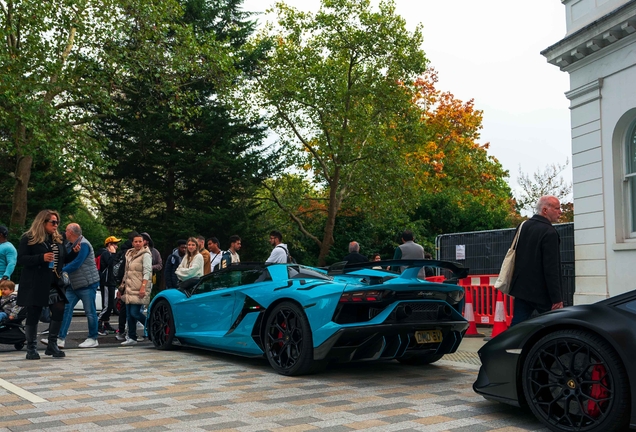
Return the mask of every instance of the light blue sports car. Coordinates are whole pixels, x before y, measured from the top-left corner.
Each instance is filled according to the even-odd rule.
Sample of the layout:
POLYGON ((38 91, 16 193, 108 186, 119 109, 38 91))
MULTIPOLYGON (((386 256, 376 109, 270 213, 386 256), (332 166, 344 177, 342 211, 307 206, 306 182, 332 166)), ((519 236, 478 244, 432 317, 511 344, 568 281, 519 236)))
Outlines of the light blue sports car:
POLYGON ((354 264, 338 263, 326 270, 294 264, 241 263, 207 275, 189 287, 160 291, 149 306, 147 333, 156 348, 166 350, 178 345, 207 349, 251 357, 266 357, 273 369, 282 375, 299 375, 317 371, 330 362, 346 362, 396 359, 402 363, 419 365, 432 363, 457 349, 468 326, 461 313, 464 291, 457 284, 457 279, 467 276, 468 270, 454 263, 426 260, 402 260, 354 264), (430 282, 417 278, 421 267, 440 268, 449 278, 442 283, 430 282))

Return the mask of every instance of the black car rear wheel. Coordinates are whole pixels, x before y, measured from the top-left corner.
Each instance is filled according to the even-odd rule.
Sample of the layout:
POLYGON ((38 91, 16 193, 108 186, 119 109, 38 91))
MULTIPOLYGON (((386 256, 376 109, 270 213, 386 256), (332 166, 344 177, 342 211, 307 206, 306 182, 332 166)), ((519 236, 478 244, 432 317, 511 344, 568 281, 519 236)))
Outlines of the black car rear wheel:
POLYGON ((523 366, 522 381, 525 398, 534 415, 553 431, 570 431, 593 432, 624 430, 627 425, 630 403, 626 372, 619 357, 608 343, 598 336, 579 330, 561 330, 545 336, 532 347, 523 366))
POLYGON ((22 350, 25 344, 24 342, 14 343, 14 348, 19 351, 22 350))
POLYGON ((419 366, 420 365, 425 365, 435 363, 443 357, 443 354, 430 354, 426 355, 413 356, 405 358, 399 358, 398 361, 403 364, 419 366))
POLYGON ((294 303, 286 302, 276 305, 266 318, 264 341, 267 359, 274 370, 282 375, 301 375, 311 372, 313 363, 313 343, 310 325, 302 309, 294 303))
POLYGON ((153 343, 156 348, 162 350, 169 350, 174 348, 173 342, 175 334, 175 329, 174 320, 171 308, 168 302, 164 300, 159 300, 156 305, 153 306, 150 316, 150 327, 149 331, 153 343))

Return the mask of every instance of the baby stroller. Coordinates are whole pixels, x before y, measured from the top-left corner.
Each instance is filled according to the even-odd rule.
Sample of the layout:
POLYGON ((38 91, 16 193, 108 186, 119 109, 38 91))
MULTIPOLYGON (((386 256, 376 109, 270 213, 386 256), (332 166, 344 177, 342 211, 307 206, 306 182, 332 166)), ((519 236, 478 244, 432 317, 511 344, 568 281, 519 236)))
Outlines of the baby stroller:
POLYGON ((14 346, 16 350, 20 350, 24 347, 26 339, 23 329, 22 321, 26 318, 26 308, 23 308, 18 315, 17 319, 9 321, 7 320, 0 322, 0 344, 9 344, 14 346))

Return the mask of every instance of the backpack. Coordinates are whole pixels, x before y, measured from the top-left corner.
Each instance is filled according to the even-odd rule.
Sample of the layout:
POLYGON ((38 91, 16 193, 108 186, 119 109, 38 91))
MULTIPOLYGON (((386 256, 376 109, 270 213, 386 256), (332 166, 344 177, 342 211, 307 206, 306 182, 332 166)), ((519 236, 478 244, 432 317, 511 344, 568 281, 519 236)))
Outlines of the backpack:
POLYGON ((99 273, 101 270, 101 255, 98 255, 95 259, 96 266, 99 273))
POLYGON ((281 248, 285 251, 287 258, 287 263, 292 264, 297 264, 295 259, 290 255, 288 250, 284 247, 280 245, 276 246, 281 248))
POLYGON ((117 286, 120 285, 123 280, 124 275, 125 271, 125 251, 121 251, 117 253, 114 259, 113 267, 112 272, 112 276, 113 276, 117 286))

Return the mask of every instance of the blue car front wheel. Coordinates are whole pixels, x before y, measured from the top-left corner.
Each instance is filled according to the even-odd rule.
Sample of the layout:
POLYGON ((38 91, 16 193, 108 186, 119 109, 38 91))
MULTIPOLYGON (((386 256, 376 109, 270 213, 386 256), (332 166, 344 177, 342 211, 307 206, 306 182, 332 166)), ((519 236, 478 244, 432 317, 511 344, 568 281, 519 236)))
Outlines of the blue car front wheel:
POLYGON ((305 374, 311 372, 313 361, 313 344, 311 330, 307 317, 299 306, 291 302, 283 302, 273 308, 267 317, 264 332, 264 338, 266 355, 270 364, 276 372, 288 376, 305 374))
POLYGON ((150 313, 150 318, 149 333, 155 347, 160 350, 169 350, 174 348, 173 342, 175 334, 175 329, 174 320, 171 308, 168 302, 162 299, 158 301, 156 305, 154 305, 150 313))

